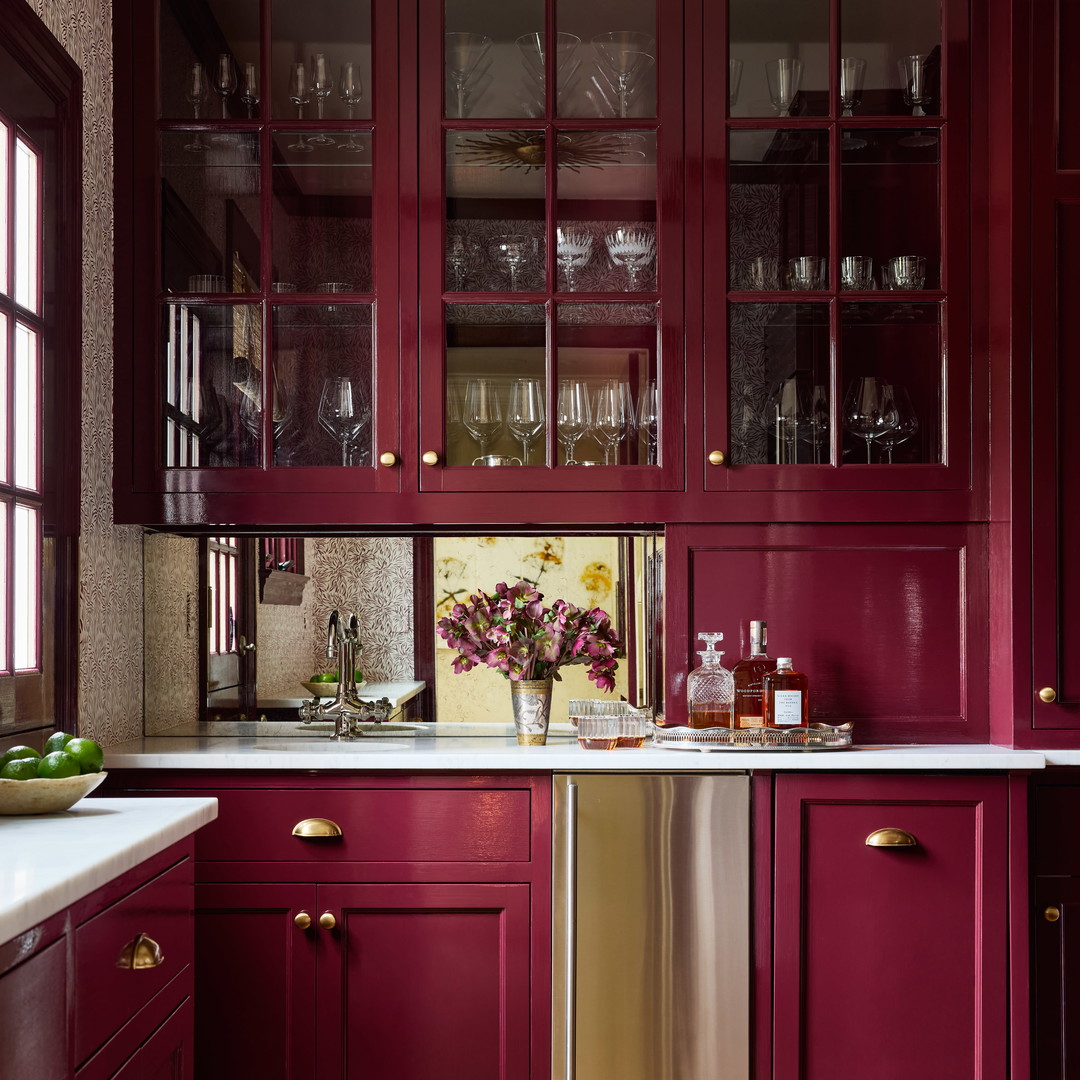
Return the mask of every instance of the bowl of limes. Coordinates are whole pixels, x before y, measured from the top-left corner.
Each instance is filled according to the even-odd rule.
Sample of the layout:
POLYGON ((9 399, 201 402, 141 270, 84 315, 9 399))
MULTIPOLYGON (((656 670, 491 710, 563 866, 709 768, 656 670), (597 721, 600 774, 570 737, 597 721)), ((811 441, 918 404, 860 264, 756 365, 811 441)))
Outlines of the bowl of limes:
POLYGON ((21 815, 57 812, 69 809, 105 780, 102 749, 96 741, 56 731, 46 742, 43 754, 28 746, 14 746, 0 755, 0 815, 21 815))
MULTIPOLYGON (((338 671, 316 673, 308 680, 302 683, 306 690, 316 698, 334 698, 338 695, 339 683, 339 675, 338 671)), ((354 674, 357 687, 363 686, 363 677, 360 669, 356 669, 354 674)))

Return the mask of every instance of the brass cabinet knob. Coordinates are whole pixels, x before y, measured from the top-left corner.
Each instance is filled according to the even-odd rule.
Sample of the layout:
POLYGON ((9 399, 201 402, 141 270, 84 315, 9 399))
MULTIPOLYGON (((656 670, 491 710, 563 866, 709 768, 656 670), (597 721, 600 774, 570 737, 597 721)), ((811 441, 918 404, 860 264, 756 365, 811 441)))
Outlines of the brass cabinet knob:
POLYGON ((1057 697, 1055 689, 1051 687, 1045 687, 1038 691, 1038 696, 1041 701, 1045 703, 1053 703, 1057 697))
POLYGON ((336 925, 336 921, 335 917, 331 912, 327 911, 322 914, 319 918, 319 926, 326 930, 332 930, 336 925))
POLYGON ((311 927, 312 921, 310 915, 304 911, 300 911, 294 917, 294 925, 302 930, 306 930, 311 927))
POLYGON ((1043 916, 1045 920, 1052 923, 1058 921, 1061 915, 1060 909, 1057 907, 1052 905, 1046 907, 1043 912, 1043 916))
POLYGON ((873 831, 865 840, 866 846, 887 848, 910 847, 918 847, 918 842, 912 834, 904 830, 895 828, 884 828, 873 831))
POLYGON ((380 464, 387 467, 391 467, 397 465, 398 459, 395 453, 387 451, 380 454, 379 460, 380 464))
POLYGON ((724 452, 718 450, 713 450, 708 455, 708 463, 715 466, 723 465, 726 459, 724 452))
POLYGON ((439 456, 437 452, 429 450, 423 453, 421 460, 425 465, 432 466, 439 463, 439 456))
POLYGON ((131 970, 145 970, 155 968, 164 963, 164 957, 157 942, 144 933, 138 933, 135 938, 124 947, 116 963, 116 968, 131 970))
POLYGON ((343 837, 343 832, 339 825, 329 819, 323 818, 308 818, 297 823, 292 830, 292 836, 310 839, 326 839, 343 837))

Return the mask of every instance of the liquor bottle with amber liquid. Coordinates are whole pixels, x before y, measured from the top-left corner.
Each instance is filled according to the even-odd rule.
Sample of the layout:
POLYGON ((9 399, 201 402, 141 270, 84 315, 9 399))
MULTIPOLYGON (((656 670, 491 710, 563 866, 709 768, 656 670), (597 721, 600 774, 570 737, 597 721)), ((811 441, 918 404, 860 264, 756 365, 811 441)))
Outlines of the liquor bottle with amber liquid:
POLYGON ((723 634, 716 632, 702 633, 697 634, 707 648, 698 652, 702 663, 687 675, 687 697, 690 727, 700 729, 732 726, 734 695, 734 681, 731 672, 720 663, 724 652, 714 650, 715 644, 723 639, 723 634))
POLYGON ((808 724, 808 679, 806 675, 793 669, 791 657, 779 657, 775 669, 764 676, 763 705, 766 726, 778 728, 804 726, 808 724))
POLYGON ((749 728, 760 728, 764 726, 763 702, 764 675, 774 669, 774 661, 766 655, 767 629, 765 621, 754 620, 750 622, 750 655, 739 661, 732 670, 735 687, 734 710, 734 727, 738 729, 749 728))

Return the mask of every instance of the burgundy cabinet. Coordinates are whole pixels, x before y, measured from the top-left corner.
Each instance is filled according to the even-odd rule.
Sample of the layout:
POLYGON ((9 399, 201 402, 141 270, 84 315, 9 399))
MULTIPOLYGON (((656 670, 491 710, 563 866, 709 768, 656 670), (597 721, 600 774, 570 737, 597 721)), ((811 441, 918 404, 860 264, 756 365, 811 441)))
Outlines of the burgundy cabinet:
POLYGON ((775 777, 773 1029, 774 1075, 786 1080, 865 1076, 888 1080, 918 1076, 943 1080, 964 1076, 988 1080, 1010 1076, 1008 1018, 1008 781, 1005 777, 780 774, 775 777))
POLYGON ((0 972, 0 1051, 5 1069, 11 1076, 36 1077, 42 1080, 66 1080, 70 1075, 67 994, 69 979, 66 951, 66 941, 62 938, 35 952, 32 936, 25 935, 16 950, 3 948, 0 972), (22 961, 15 966, 7 967, 16 958, 22 961), (23 958, 28 950, 32 953, 28 958, 23 958))

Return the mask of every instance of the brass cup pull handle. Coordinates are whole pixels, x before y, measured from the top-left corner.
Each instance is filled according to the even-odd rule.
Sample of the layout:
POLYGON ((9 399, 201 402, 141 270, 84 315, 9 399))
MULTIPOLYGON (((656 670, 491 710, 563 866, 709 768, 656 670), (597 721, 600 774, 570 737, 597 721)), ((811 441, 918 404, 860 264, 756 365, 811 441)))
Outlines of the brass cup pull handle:
POLYGON ((339 838, 343 836, 341 826, 329 819, 316 817, 302 820, 295 825, 292 831, 293 836, 309 839, 326 839, 339 838))
POLYGON ((310 928, 312 924, 312 920, 309 914, 304 911, 299 911, 294 917, 294 925, 302 930, 306 930, 310 928))
POLYGON ((163 964, 165 959, 157 942, 144 933, 138 933, 135 938, 124 947, 116 963, 117 968, 136 971, 155 968, 163 964))
POLYGON ((336 925, 336 918, 331 912, 327 911, 322 914, 319 918, 319 926, 326 930, 332 930, 336 925))
POLYGON ((1038 691, 1038 696, 1041 701, 1048 704, 1055 702, 1057 697, 1056 690, 1051 687, 1044 687, 1038 691))
POLYGON ((1051 905, 1046 907, 1043 912, 1043 916, 1045 920, 1052 923, 1057 922, 1061 916, 1061 910, 1056 906, 1051 905))
POLYGON ((904 830, 896 828, 881 828, 868 835, 865 841, 866 846, 886 848, 908 848, 918 846, 918 841, 912 834, 904 830))

